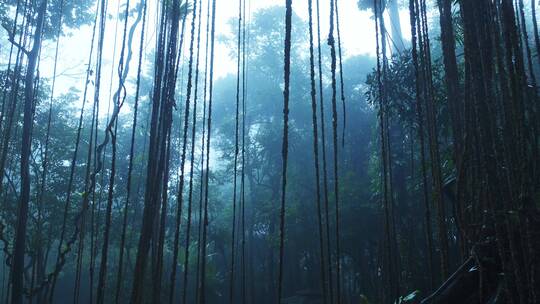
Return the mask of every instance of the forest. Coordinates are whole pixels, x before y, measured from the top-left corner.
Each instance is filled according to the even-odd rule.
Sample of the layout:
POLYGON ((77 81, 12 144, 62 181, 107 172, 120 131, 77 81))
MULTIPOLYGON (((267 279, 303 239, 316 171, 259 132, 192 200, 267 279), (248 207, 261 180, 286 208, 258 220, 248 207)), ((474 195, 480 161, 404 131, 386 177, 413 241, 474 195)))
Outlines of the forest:
POLYGON ((540 1, 529 0, 0 0, 0 295, 0 302, 16 304, 68 303, 321 304, 540 304, 540 34, 536 12, 540 1))

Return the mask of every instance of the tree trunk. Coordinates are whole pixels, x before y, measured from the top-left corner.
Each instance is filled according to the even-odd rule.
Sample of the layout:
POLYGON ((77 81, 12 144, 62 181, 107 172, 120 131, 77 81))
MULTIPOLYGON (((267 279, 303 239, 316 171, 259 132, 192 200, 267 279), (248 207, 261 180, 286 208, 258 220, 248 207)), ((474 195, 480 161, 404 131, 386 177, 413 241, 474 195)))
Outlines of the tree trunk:
POLYGON ((399 0, 389 0, 387 4, 388 11, 390 23, 392 42, 392 47, 397 53, 401 53, 405 48, 405 42, 403 38, 403 35, 400 20, 398 3, 396 2, 399 0))
POLYGON ((26 233, 26 227, 28 214, 30 195, 30 178, 29 161, 31 150, 31 136, 33 124, 32 120, 33 116, 34 86, 35 73, 42 41, 42 31, 47 5, 47 0, 42 0, 38 13, 36 21, 36 27, 33 39, 33 45, 31 50, 27 52, 28 62, 25 80, 23 129, 22 137, 20 169, 21 179, 20 202, 17 219, 17 224, 14 245, 12 273, 12 304, 19 304, 23 302, 24 277, 24 264, 26 233))
POLYGON ((441 39, 444 57, 445 75, 445 79, 448 95, 448 105, 450 110, 450 114, 452 119, 451 123, 454 143, 454 158, 458 156, 461 150, 461 145, 462 131, 460 118, 463 117, 461 111, 459 91, 459 80, 458 71, 455 48, 455 40, 452 19, 452 4, 450 0, 439 0, 438 4, 440 15, 441 39))

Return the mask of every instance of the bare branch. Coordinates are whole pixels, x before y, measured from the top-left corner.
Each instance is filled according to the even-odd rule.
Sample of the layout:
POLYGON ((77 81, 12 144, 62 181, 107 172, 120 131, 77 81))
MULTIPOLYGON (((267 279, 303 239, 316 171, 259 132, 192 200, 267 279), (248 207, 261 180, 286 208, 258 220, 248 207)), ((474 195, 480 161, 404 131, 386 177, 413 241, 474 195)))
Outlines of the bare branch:
POLYGON ((15 41, 14 36, 15 36, 14 31, 12 31, 8 28, 6 24, 2 24, 2 27, 7 31, 8 37, 9 42, 11 43, 18 48, 27 55, 29 55, 30 52, 23 46, 19 44, 19 43, 15 41))
POLYGON ((15 197, 16 195, 17 200, 19 199, 19 195, 17 191, 17 187, 11 178, 6 171, 5 173, 4 171, 4 175, 6 179, 7 180, 9 185, 12 188, 12 192, 13 190, 15 197))

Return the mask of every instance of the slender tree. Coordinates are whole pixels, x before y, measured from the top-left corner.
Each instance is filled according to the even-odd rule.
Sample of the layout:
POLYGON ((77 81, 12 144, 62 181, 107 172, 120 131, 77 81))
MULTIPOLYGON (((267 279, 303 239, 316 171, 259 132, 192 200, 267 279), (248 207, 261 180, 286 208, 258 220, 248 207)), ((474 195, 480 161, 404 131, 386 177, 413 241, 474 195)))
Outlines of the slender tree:
POLYGON ((12 303, 18 304, 23 302, 23 294, 24 284, 23 280, 26 237, 29 203, 30 199, 30 170, 29 166, 32 140, 31 136, 33 124, 34 92, 34 88, 35 74, 42 42, 42 32, 44 24, 48 1, 42 0, 37 12, 36 25, 33 36, 33 44, 30 50, 23 49, 23 52, 27 55, 28 59, 24 84, 24 111, 20 166, 21 178, 20 199, 14 243, 12 277, 12 303))

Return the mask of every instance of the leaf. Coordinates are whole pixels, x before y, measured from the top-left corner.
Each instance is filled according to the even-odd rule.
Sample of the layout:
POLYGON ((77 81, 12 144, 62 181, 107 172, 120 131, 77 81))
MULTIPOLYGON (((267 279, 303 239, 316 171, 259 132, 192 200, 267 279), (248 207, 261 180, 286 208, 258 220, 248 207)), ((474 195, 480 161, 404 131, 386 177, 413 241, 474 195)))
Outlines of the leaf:
POLYGON ((411 302, 417 299, 417 296, 419 296, 420 292, 419 290, 415 290, 415 291, 408 295, 404 297, 400 303, 406 303, 411 302))
POLYGON ((366 296, 362 294, 360 296, 359 304, 370 304, 370 303, 366 296))

